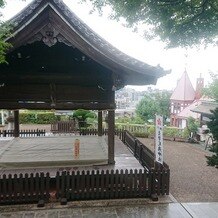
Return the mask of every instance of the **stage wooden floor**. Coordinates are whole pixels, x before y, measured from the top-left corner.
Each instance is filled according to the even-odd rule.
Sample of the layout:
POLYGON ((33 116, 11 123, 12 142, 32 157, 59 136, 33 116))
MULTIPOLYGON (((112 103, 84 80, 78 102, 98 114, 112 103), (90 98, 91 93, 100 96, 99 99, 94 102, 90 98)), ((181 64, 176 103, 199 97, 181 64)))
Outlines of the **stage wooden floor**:
POLYGON ((143 168, 124 144, 115 136, 115 165, 108 165, 107 162, 107 142, 106 144, 107 137, 105 136, 100 137, 96 136, 57 136, 55 137, 23 138, 15 139, 8 141, 0 141, 0 175, 4 174, 46 172, 50 172, 51 176, 55 175, 57 171, 96 170, 119 169, 143 169, 143 168), (75 159, 73 153, 73 145, 76 138, 80 139, 80 154, 79 158, 75 159))

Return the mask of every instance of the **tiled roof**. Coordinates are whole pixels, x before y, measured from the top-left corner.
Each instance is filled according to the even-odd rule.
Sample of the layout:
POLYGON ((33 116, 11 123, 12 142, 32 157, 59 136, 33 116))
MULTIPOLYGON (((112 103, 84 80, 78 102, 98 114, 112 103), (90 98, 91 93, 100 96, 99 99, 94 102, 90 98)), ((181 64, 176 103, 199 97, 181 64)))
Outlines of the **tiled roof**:
POLYGON ((185 101, 193 101, 195 98, 195 91, 193 87, 186 71, 185 71, 182 76, 180 80, 179 80, 175 89, 170 99, 172 100, 185 101))
POLYGON ((208 115, 212 115, 211 109, 212 110, 216 110, 214 109, 218 108, 218 103, 216 102, 206 101, 204 102, 203 102, 199 105, 191 109, 191 111, 195 112, 196 113, 204 114, 208 115))
POLYGON ((13 18, 11 20, 15 26, 15 30, 19 28, 24 25, 25 26, 29 19, 29 17, 36 16, 43 7, 47 7, 46 4, 54 6, 60 13, 70 24, 80 37, 84 39, 88 44, 92 46, 93 50, 101 55, 106 59, 111 61, 111 66, 115 63, 119 65, 120 69, 121 69, 129 73, 133 73, 136 72, 140 74, 155 78, 157 78, 165 75, 170 72, 165 71, 159 66, 154 67, 127 55, 122 52, 113 46, 101 37, 90 28, 80 19, 64 4, 62 0, 35 0, 32 2, 18 14, 13 18))
POLYGON ((199 118, 199 114, 193 112, 192 110, 201 104, 202 103, 198 100, 195 101, 191 104, 185 108, 178 114, 177 113, 177 117, 184 118, 192 117, 196 119, 199 118))

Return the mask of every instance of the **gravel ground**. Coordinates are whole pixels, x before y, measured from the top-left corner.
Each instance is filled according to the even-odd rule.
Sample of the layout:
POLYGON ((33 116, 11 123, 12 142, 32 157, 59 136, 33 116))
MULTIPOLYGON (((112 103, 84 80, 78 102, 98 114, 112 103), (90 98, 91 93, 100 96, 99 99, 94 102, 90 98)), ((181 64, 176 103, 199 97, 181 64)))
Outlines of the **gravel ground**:
MULTIPOLYGON (((169 166, 171 171, 170 192, 179 202, 218 202, 218 169, 213 167, 207 166, 205 155, 211 155, 208 151, 203 150, 199 145, 197 145, 186 143, 168 141, 164 141, 164 160, 169 166)), ((147 145, 150 149, 154 150, 154 143, 153 139, 140 139, 140 141, 147 145)))

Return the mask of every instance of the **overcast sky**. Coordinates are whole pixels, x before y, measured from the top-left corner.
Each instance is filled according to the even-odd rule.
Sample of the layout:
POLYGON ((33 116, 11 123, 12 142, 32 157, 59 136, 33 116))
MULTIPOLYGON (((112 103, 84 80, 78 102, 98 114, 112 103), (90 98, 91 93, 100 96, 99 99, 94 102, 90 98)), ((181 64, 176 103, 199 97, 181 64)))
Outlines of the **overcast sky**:
MULTIPOLYGON (((210 80, 209 71, 213 71, 214 73, 218 73, 218 62, 217 58, 218 52, 218 47, 209 46, 208 48, 192 49, 186 50, 181 48, 166 50, 164 48, 164 44, 157 41, 153 41, 147 42, 140 34, 134 33, 129 29, 124 27, 119 23, 108 19, 107 16, 100 16, 96 13, 90 15, 90 6, 86 4, 78 4, 76 0, 63 0, 71 9, 75 13, 88 25, 96 32, 116 47, 125 53, 153 66, 160 64, 160 66, 167 70, 170 69, 172 70, 171 74, 159 79, 155 87, 161 89, 174 89, 178 80, 186 68, 193 85, 195 87, 196 78, 201 74, 205 79, 206 84, 210 80)), ((3 19, 5 20, 9 19, 25 7, 31 0, 22 1, 20 0, 7 0, 7 6, 1 11, 3 14, 3 19)), ((136 87, 137 90, 142 90, 146 87, 136 87)))

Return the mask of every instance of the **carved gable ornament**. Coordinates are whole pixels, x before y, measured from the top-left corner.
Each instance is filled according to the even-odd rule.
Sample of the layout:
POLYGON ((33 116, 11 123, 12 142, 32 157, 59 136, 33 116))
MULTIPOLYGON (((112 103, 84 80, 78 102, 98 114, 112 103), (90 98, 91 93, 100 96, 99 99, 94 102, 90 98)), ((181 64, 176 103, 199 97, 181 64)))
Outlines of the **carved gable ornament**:
POLYGON ((58 42, 60 42, 66 44, 68 46, 72 46, 72 45, 57 29, 50 23, 49 23, 44 27, 37 33, 28 41, 28 44, 32 44, 33 42, 40 41, 45 42, 43 43, 50 47, 54 45, 58 42))

